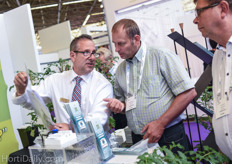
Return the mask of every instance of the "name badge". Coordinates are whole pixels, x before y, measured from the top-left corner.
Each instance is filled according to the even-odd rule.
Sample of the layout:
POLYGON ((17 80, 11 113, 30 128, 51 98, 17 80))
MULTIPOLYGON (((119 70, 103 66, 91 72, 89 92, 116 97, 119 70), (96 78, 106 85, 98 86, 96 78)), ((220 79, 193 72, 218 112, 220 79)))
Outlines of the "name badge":
POLYGON ((69 99, 61 98, 60 97, 60 102, 67 103, 69 103, 69 99))
POLYGON ((128 111, 132 109, 136 108, 136 97, 134 96, 132 96, 126 99, 126 111, 128 111))
POLYGON ((229 114, 230 113, 229 108, 229 101, 226 100, 226 98, 222 98, 218 103, 217 105, 216 103, 216 108, 215 112, 216 118, 217 119, 229 114))

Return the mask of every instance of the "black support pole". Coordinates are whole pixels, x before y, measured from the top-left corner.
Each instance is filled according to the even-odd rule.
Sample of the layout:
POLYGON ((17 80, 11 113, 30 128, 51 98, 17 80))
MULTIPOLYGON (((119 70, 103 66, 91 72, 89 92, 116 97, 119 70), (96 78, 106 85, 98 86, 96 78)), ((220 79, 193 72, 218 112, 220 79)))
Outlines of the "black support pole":
MULTIPOLYGON (((189 63, 187 51, 186 46, 185 38, 184 36, 183 23, 178 24, 180 25, 181 30, 183 38, 185 53, 187 63, 187 67, 190 78, 191 78, 190 68, 189 63)), ((199 124, 197 120, 197 124, 198 131, 200 142, 201 149, 203 152, 203 149, 201 139, 199 124)), ((196 107, 194 104, 195 111, 196 121, 197 119, 198 120, 198 116, 196 111, 196 107)), ((186 108, 186 112, 188 124, 189 125, 189 121, 187 109, 186 108)), ((189 126, 190 136, 191 136, 191 133, 190 128, 189 126)), ((191 139, 192 140, 192 136, 191 139)), ((192 143, 192 141, 190 142, 192 143)))

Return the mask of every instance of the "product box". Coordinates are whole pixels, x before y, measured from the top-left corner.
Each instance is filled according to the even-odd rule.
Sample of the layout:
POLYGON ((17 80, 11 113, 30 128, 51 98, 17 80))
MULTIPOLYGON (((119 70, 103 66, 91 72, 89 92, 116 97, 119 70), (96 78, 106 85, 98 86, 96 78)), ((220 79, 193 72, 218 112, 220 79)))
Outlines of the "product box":
POLYGON ((85 121, 81 110, 79 105, 78 101, 73 101, 75 102, 66 103, 65 102, 64 107, 69 115, 75 131, 77 133, 75 134, 84 133, 89 133, 89 130, 85 121))
POLYGON ((96 118, 93 119, 89 121, 88 120, 88 125, 91 132, 95 134, 97 144, 101 160, 105 161, 113 157, 113 154, 108 140, 106 136, 102 125, 101 126, 101 122, 96 118))

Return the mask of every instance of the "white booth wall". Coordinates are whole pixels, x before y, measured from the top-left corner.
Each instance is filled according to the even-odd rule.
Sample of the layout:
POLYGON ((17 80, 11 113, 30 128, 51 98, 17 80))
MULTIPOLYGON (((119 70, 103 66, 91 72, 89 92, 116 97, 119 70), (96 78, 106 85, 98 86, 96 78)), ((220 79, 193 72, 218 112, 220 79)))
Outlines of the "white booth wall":
MULTIPOLYGON (((13 82, 16 71, 25 70, 25 64, 30 69, 34 71, 40 71, 40 68, 38 60, 38 53, 36 49, 36 44, 35 35, 31 13, 30 9, 30 5, 27 4, 15 9, 0 15, 0 59, 2 67, 2 70, 6 85, 9 87, 13 85, 13 82)), ((28 121, 27 116, 28 111, 19 106, 13 104, 11 100, 13 92, 16 90, 14 88, 11 92, 8 89, 7 92, 8 103, 15 135, 17 140, 19 144, 19 148, 23 148, 21 142, 17 129, 21 127, 24 123, 28 121)))

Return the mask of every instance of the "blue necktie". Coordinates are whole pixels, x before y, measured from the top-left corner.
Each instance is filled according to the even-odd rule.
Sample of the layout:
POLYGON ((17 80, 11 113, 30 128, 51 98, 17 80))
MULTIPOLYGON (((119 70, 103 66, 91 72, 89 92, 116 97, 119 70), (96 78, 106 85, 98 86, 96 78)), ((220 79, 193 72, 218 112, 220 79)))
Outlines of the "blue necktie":
POLYGON ((76 84, 74 88, 72 97, 72 101, 78 101, 81 108, 81 88, 80 83, 82 79, 81 77, 77 76, 76 78, 75 76, 76 84))

